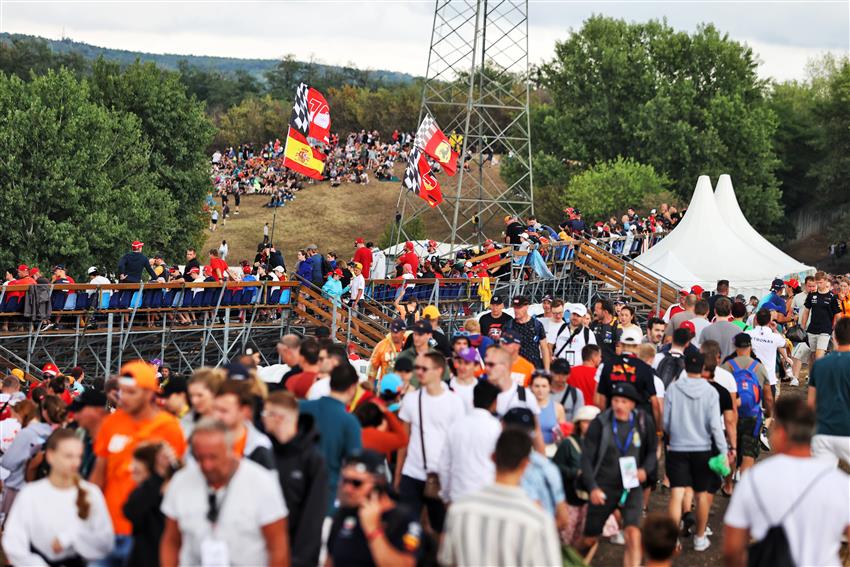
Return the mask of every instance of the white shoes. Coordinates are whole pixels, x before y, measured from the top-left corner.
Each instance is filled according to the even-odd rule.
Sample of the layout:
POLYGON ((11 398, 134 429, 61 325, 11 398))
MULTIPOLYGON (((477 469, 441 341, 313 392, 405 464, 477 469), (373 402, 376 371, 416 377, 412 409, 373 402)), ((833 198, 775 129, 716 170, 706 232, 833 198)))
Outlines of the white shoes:
POLYGON ((795 377, 793 377, 790 383, 790 386, 792 386, 796 387, 800 385, 799 380, 795 377))
POLYGON ((700 552, 707 550, 710 546, 710 541, 707 535, 700 537, 695 535, 693 541, 694 550, 700 552))

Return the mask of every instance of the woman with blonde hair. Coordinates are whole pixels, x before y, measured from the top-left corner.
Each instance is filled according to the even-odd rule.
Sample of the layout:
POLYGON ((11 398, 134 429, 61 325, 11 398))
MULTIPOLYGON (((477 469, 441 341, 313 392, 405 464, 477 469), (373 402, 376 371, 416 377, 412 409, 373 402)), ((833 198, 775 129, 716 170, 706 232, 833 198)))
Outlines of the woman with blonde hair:
POLYGON ((219 368, 203 367, 195 371, 187 383, 188 394, 191 410, 181 418, 180 423, 187 440, 191 434, 195 423, 203 417, 211 415, 216 394, 226 379, 226 374, 224 370, 219 368))
POLYGON ((48 565, 83 566, 90 562, 102 559, 111 551, 114 544, 114 532, 103 495, 97 486, 81 479, 78 474, 83 454, 83 442, 69 429, 56 429, 45 442, 45 457, 50 468, 47 477, 30 483, 22 488, 11 510, 3 532, 2 543, 7 561, 15 565, 48 565))

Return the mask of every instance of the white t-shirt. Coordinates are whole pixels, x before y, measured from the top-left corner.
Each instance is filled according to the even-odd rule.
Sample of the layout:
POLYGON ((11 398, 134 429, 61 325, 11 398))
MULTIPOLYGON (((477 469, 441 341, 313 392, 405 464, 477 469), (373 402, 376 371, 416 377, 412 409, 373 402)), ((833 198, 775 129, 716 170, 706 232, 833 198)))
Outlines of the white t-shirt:
POLYGON ((701 331, 705 328, 711 324, 705 317, 695 317, 690 320, 693 324, 695 328, 695 332, 694 339, 692 339, 691 343, 698 348, 701 344, 700 337, 701 331))
POLYGON ((656 392, 656 396, 659 400, 663 400, 665 393, 665 387, 663 381, 656 375, 654 375, 654 383, 656 392))
POLYGON ((450 385, 454 393, 462 399, 467 414, 471 412, 474 405, 473 395, 475 386, 478 380, 474 380, 471 384, 465 385, 458 382, 456 377, 452 377, 450 381, 450 385))
POLYGON ((588 328, 586 334, 583 328, 579 329, 571 341, 569 340, 573 333, 569 326, 556 338, 552 338, 554 346, 552 353, 558 357, 567 360, 571 366, 581 365, 582 361, 581 352, 586 344, 597 344, 595 334, 588 328), (585 334, 587 335, 587 342, 585 342, 585 334))
MULTIPOLYGON (((808 295, 805 291, 804 291, 795 295, 792 300, 792 310, 793 314, 797 316, 799 321, 800 316, 804 308, 805 301, 808 295)), ((806 326, 804 329, 808 327, 808 320, 806 326)))
POLYGON ((407 281, 408 280, 412 280, 416 278, 415 274, 409 273, 405 273, 407 274, 402 274, 401 279, 405 280, 402 285, 400 289, 413 289, 416 285, 407 281))
POLYGON ((725 388, 730 394, 737 394, 737 384, 733 376, 730 372, 719 366, 715 368, 714 375, 714 381, 725 388))
POLYGON ((837 566, 842 564, 839 555, 842 535, 850 523, 850 477, 838 470, 831 459, 801 458, 779 454, 759 463, 743 474, 730 502, 723 522, 732 527, 749 530, 750 536, 758 540, 762 539, 770 526, 781 520, 795 565, 837 566), (807 488, 806 495, 799 499, 807 488), (787 513, 793 504, 794 510, 787 513))
MULTIPOLYGON (((91 279, 88 283, 94 285, 107 285, 111 284, 110 280, 104 276, 98 275, 91 279)), ((87 290, 87 294, 91 295, 97 292, 95 290, 87 290)))
POLYGON ((330 395, 330 377, 320 378, 316 379, 308 391, 307 396, 307 400, 315 400, 330 395))
MULTIPOLYGON (((350 289, 349 291, 352 301, 358 298, 358 294, 361 291, 365 293, 365 280, 362 274, 352 278, 350 282, 350 289)), ((363 295, 361 295, 360 299, 363 300, 363 295)))
POLYGON ((512 384, 510 388, 498 394, 496 411, 499 416, 504 416, 508 410, 517 407, 523 407, 529 409, 538 417, 540 413, 540 409, 536 399, 529 388, 524 388, 525 392, 525 402, 520 398, 517 386, 512 384))
MULTIPOLYGON (((270 471, 247 459, 243 459, 227 487, 218 491, 219 517, 214 536, 226 545, 231 565, 266 565, 268 561, 266 545, 261 528, 289 516, 277 476, 277 471, 270 471)), ((208 484, 196 463, 190 463, 176 474, 169 485, 164 496, 161 508, 166 517, 173 519, 178 523, 182 541, 179 564, 184 565, 201 565, 201 543, 213 535, 213 527, 207 519, 208 503, 208 484)))
POLYGON ((443 392, 437 396, 431 396, 423 389, 405 395, 401 403, 399 418, 410 425, 410 434, 406 459, 402 470, 402 474, 421 481, 426 480, 426 472, 435 472, 439 471, 439 463, 446 437, 450 434, 453 423, 464 416, 467 412, 461 397, 452 392, 443 384, 443 392), (420 395, 422 404, 422 417, 425 423, 424 431, 425 459, 422 453, 422 436, 420 432, 420 416, 419 407, 420 395), (427 459, 427 471, 425 465, 427 459))
POLYGON ((745 332, 751 336, 753 351, 758 359, 762 362, 767 372, 769 383, 774 386, 777 383, 776 372, 776 358, 777 350, 785 346, 786 342, 784 337, 774 332, 770 327, 759 326, 745 332))

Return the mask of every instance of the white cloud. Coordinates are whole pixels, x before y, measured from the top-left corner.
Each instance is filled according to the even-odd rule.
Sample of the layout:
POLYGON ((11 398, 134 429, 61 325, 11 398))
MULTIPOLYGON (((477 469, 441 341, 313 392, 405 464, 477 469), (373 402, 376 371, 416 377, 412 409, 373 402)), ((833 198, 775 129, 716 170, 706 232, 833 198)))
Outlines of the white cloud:
MULTIPOLYGON (((90 2, 3 2, 2 31, 58 38, 63 32, 74 40, 114 48, 161 53, 195 54, 257 58, 277 58, 292 52, 299 60, 314 56, 327 64, 353 63, 362 68, 384 69, 421 75, 425 72, 433 12, 432 2, 359 2, 338 0, 326 2, 173 2, 90 2)), ((692 31, 701 22, 711 22, 734 39, 747 42, 760 55, 760 75, 779 79, 804 78, 806 61, 825 52, 844 53, 850 51, 850 2, 819 1, 769 3, 752 1, 730 2, 572 1, 550 2, 532 0, 529 11, 529 61, 534 64, 553 57, 555 40, 564 39, 594 12, 635 21, 665 17, 674 28, 692 31)))

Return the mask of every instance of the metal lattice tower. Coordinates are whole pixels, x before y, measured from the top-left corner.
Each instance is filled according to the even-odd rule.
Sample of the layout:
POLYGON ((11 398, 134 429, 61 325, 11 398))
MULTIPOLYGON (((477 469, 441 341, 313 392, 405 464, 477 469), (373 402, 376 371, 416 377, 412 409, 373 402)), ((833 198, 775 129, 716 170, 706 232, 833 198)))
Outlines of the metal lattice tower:
POLYGON ((502 217, 508 214, 522 216, 533 212, 533 194, 530 135, 528 45, 528 0, 437 0, 435 9, 420 119, 427 113, 435 117, 447 137, 455 133, 463 136, 458 171, 454 177, 438 174, 445 201, 433 211, 419 197, 403 188, 399 199, 401 218, 396 242, 408 239, 410 223, 427 214, 426 226, 429 234, 435 237, 445 234, 453 246, 481 242, 485 237, 496 238, 503 228, 502 217), (511 167, 513 181, 509 184, 500 176, 500 168, 511 167), (486 159, 489 151, 499 157, 499 167, 486 159), (469 169, 462 167, 465 160, 469 169))

